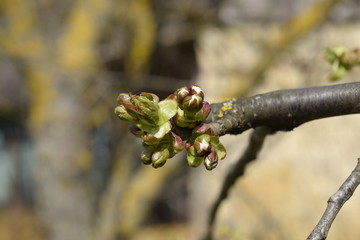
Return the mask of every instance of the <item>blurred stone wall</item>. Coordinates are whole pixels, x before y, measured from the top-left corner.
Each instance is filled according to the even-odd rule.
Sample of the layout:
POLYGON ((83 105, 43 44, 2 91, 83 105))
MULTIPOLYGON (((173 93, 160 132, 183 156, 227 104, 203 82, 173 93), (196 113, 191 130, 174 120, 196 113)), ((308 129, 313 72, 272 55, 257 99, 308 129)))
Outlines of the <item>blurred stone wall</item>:
MULTIPOLYGON (((265 239, 269 240, 306 239, 325 209, 328 198, 336 191, 354 168, 359 157, 360 115, 337 117, 307 123, 289 132, 281 132, 268 138, 258 159, 248 167, 245 176, 239 180, 220 209, 216 225, 216 235, 220 238, 224 231, 234 234, 231 239, 265 239)), ((207 99, 211 102, 234 96, 229 96, 229 89, 241 88, 248 79, 241 77, 261 58, 261 43, 275 27, 270 25, 250 24, 239 24, 235 27, 223 29, 209 28, 203 32, 198 42, 197 52, 200 69, 197 82, 204 90, 207 99)), ((299 41, 286 52, 282 53, 267 72, 262 83, 250 91, 250 95, 275 90, 332 84, 327 77, 331 69, 330 65, 324 61, 323 54, 326 47, 336 44, 342 44, 351 48, 360 46, 360 23, 331 23, 318 28, 299 41)), ((247 143, 249 131, 237 136, 226 136, 221 138, 228 150, 228 157, 219 163, 218 167, 210 173, 203 168, 193 169, 190 178, 192 226, 198 235, 194 239, 203 233, 209 208, 219 191, 222 180, 233 162, 238 159, 247 143)), ((345 205, 330 230, 328 239, 341 239, 354 240, 360 238, 358 226, 360 209, 360 194, 358 190, 345 205)), ((360 80, 359 75, 360 69, 353 69, 340 83, 360 80)))

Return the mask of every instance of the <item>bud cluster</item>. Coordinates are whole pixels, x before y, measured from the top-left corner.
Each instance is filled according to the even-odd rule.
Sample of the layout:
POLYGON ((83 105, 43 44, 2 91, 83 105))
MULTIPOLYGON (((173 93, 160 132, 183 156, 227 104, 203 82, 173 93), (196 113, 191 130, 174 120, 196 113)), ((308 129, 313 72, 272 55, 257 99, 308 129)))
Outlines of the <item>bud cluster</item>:
POLYGON ((146 164, 150 164, 155 168, 161 167, 162 166, 166 163, 167 159, 171 158, 184 149, 183 142, 181 138, 177 135, 171 131, 169 133, 165 135, 157 145, 150 145, 144 144, 144 146, 145 150, 142 152, 141 157, 143 163, 146 164))
POLYGON ((219 138, 215 136, 211 128, 207 125, 202 123, 208 116, 211 110, 210 104, 204 100, 204 94, 198 85, 197 86, 185 87, 179 89, 162 101, 154 94, 150 93, 143 93, 136 95, 129 93, 123 93, 119 95, 118 100, 120 105, 115 108, 115 114, 121 119, 132 123, 130 130, 135 136, 141 138, 145 149, 141 155, 142 162, 145 164, 150 164, 155 168, 161 167, 166 163, 167 159, 171 158, 184 149, 184 141, 172 130, 174 126, 193 129, 191 138, 186 142, 187 158, 190 166, 197 167, 203 162, 207 170, 211 170, 216 167, 218 161, 225 157, 226 151, 223 145, 219 142, 219 138))
POLYGON ((202 124, 194 129, 191 138, 186 142, 185 147, 187 151, 187 156, 188 164, 193 167, 197 167, 203 162, 207 170, 211 170, 215 168, 218 164, 218 160, 224 159, 226 155, 226 151, 224 147, 220 142, 218 137, 215 136, 212 129, 206 124, 202 124))
POLYGON ((357 65, 360 65, 360 50, 359 48, 351 50, 343 46, 339 45, 337 46, 331 47, 326 49, 325 56, 328 61, 332 64, 332 72, 330 76, 330 79, 334 81, 339 79, 345 75, 347 71, 348 71, 353 67, 357 65))
POLYGON ((174 94, 179 106, 177 113, 174 117, 173 120, 176 125, 180 127, 184 127, 193 128, 195 127, 205 120, 211 111, 211 107, 209 103, 203 100, 204 98, 204 94, 200 87, 196 86, 189 87, 183 87, 177 90, 174 94))
POLYGON ((168 98, 159 102, 159 98, 155 94, 149 93, 142 93, 139 95, 134 95, 130 93, 127 94, 121 93, 118 98, 120 105, 115 108, 115 113, 120 119, 132 122, 136 126, 132 126, 130 130, 136 136, 142 138, 145 144, 151 145, 158 144, 163 137, 168 133, 169 133, 172 127, 170 120, 177 112, 177 104, 174 99, 168 98))

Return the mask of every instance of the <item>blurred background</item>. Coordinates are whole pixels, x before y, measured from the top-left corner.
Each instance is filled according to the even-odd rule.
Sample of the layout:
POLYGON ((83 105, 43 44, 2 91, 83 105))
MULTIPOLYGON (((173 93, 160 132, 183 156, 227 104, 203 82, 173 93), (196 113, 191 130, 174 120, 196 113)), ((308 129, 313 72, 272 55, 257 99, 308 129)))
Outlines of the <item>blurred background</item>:
MULTIPOLYGON (((332 84, 327 80, 331 67, 323 59, 324 48, 336 44, 342 44, 350 48, 360 47, 360 1, 324 0, 320 1, 310 0, 181 0, 0 0, 0 240, 131 240, 168 240, 199 239, 204 232, 209 208, 218 193, 223 178, 232 163, 239 157, 247 141, 248 134, 223 137, 229 156, 211 173, 202 167, 191 169, 181 154, 159 169, 143 166, 140 161, 141 143, 128 132, 128 124, 118 120, 113 113, 117 96, 121 92, 153 92, 163 98, 180 87, 195 84, 204 89, 206 99, 212 102, 280 89, 332 84)), ((269 138, 258 161, 250 166, 245 177, 239 181, 220 210, 215 232, 216 239, 254 240, 259 239, 305 239, 321 215, 329 196, 336 191, 355 165, 359 154, 359 116, 347 116, 308 123, 289 133, 280 133, 269 138)), ((344 208, 335 222, 328 239, 359 239, 360 235, 357 224, 360 211, 360 196, 354 196, 344 208)), ((358 81, 359 70, 355 69, 340 82, 358 81)))

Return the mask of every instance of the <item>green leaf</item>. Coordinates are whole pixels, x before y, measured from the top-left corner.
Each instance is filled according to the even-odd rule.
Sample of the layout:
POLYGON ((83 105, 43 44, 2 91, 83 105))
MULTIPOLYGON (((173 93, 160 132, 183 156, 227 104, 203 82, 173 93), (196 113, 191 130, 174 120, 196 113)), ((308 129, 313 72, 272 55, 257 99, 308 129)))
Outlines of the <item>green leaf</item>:
POLYGON ((338 80, 343 77, 346 73, 347 71, 345 67, 338 62, 334 62, 336 63, 333 63, 332 73, 330 77, 330 80, 334 81, 338 80))
POLYGON ((177 110, 177 105, 178 107, 176 100, 172 99, 166 99, 164 100, 159 102, 159 108, 160 106, 159 115, 160 115, 159 118, 158 124, 161 125, 168 121, 170 119, 176 114, 177 110))
POLYGON ((187 159, 188 163, 191 167, 197 167, 202 163, 203 159, 203 157, 199 156, 195 156, 191 154, 188 151, 187 155, 187 159))
POLYGON ((155 132, 151 131, 149 132, 153 134, 155 134, 153 135, 157 138, 162 138, 166 135, 165 134, 169 133, 172 127, 170 122, 168 121, 166 122, 157 129, 156 130, 155 132))
POLYGON ((224 146, 222 145, 217 137, 212 136, 210 141, 212 146, 215 150, 217 154, 219 160, 221 160, 225 158, 226 156, 226 150, 224 146))

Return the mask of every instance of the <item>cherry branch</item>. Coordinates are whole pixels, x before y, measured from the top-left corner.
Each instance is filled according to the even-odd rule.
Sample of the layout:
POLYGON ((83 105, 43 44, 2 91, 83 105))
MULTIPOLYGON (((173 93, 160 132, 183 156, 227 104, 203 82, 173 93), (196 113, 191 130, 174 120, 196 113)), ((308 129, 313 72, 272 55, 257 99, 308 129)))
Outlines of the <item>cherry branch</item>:
POLYGON ((313 120, 336 116, 360 113, 360 82, 347 83, 335 85, 287 90, 281 90, 257 95, 247 98, 233 99, 229 101, 219 103, 211 104, 212 109, 207 121, 216 135, 235 134, 239 134, 251 128, 262 126, 266 126, 273 130, 277 130, 288 131, 302 124, 313 120))

